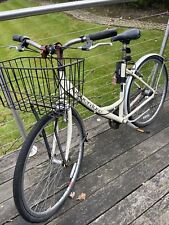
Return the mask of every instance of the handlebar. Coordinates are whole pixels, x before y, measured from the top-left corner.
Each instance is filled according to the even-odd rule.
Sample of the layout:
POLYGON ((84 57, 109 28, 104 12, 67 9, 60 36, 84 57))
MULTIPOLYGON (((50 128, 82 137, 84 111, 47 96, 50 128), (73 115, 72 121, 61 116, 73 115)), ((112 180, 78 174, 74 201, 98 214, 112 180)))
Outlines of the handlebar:
MULTIPOLYGON (((88 42, 86 43, 91 43, 91 46, 90 46, 86 44, 86 46, 85 48, 81 47, 78 48, 84 50, 89 50, 92 45, 92 41, 100 40, 103 39, 111 37, 112 39, 112 37, 117 35, 117 31, 113 28, 113 29, 104 30, 99 32, 93 33, 79 37, 80 38, 73 39, 64 44, 64 45, 60 48, 65 49, 75 44, 79 43, 88 42)), ((49 51, 50 54, 54 54, 50 50, 55 48, 55 45, 50 45, 50 49, 49 46, 43 46, 31 40, 29 37, 20 35, 14 35, 13 38, 13 40, 21 43, 20 50, 21 48, 21 52, 22 51, 30 45, 40 50, 44 50, 44 48, 48 48, 47 51, 49 51)), ((96 47, 100 45, 95 45, 96 47)), ((106 44, 104 43, 103 43, 104 45, 106 44)))
POLYGON ((20 35, 13 35, 13 41, 21 42, 22 47, 28 47, 29 44, 34 47, 38 49, 41 49, 42 47, 43 46, 31 40, 30 39, 29 37, 20 35))
MULTIPOLYGON (((63 48, 67 48, 72 45, 75 44, 83 42, 92 41, 94 41, 99 40, 111 37, 112 39, 112 37, 117 35, 117 31, 113 28, 113 29, 104 30, 99 32, 94 33, 82 36, 78 38, 71 40, 65 44, 64 43, 63 48)), ((82 50, 86 50, 84 49, 82 48, 82 50)))
POLYGON ((13 40, 18 42, 22 42, 26 40, 29 40, 30 38, 26 36, 17 35, 13 35, 13 39, 12 37, 13 40))
POLYGON ((87 35, 86 38, 88 38, 93 41, 99 40, 115 36, 117 35, 117 31, 114 29, 109 29, 105 30, 98 32, 87 35))

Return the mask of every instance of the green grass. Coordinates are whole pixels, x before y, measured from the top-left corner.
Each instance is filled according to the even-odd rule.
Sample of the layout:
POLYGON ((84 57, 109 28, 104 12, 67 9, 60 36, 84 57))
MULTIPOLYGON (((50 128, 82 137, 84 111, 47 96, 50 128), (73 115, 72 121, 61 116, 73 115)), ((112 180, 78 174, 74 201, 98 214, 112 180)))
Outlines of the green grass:
MULTIPOLYGON (((54 13, 41 16, 37 16, 26 18, 9 21, 0 22, 0 60, 10 59, 15 57, 28 55, 27 52, 20 53, 3 46, 14 45, 18 43, 13 42, 11 38, 14 34, 19 34, 28 36, 32 39, 39 42, 44 45, 59 42, 64 43, 69 40, 85 34, 95 32, 107 27, 77 20, 63 13, 54 13)), ((86 67, 85 80, 86 82, 84 90, 86 95, 98 105, 105 105, 113 102, 118 96, 118 84, 116 88, 112 85, 112 79, 115 68, 115 62, 120 59, 121 53, 121 45, 118 43, 114 43, 112 47, 101 47, 89 52, 83 52, 75 50, 67 51, 66 56, 79 57, 86 57, 86 67)), ((19 135, 16 125, 14 121, 10 122, 13 118, 9 110, 0 106, 0 155, 2 155, 9 151, 18 148, 16 147, 22 143, 21 138, 11 149, 11 142, 15 140, 19 135)), ((136 60, 146 53, 153 52, 158 53, 160 48, 163 36, 163 32, 157 31, 143 30, 141 39, 132 42, 131 45, 133 60, 136 60)), ((24 0, 10 0, 0 4, 0 11, 10 10, 12 9, 29 7, 37 5, 33 2, 24 0)), ((21 113, 25 125, 28 130, 30 125, 34 120, 31 114, 21 113)), ((79 109, 83 117, 89 116, 91 114, 81 107, 79 109)), ((126 30, 121 28, 117 31, 120 32, 126 30)), ((33 55, 30 52, 29 55, 33 55)))

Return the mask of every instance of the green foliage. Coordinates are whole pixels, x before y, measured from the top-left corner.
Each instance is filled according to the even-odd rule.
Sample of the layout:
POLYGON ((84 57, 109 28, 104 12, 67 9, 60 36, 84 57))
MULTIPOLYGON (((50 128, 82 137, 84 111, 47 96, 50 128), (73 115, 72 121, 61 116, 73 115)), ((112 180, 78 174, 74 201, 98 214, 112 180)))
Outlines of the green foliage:
POLYGON ((165 7, 169 8, 169 0, 137 0, 134 4, 139 7, 145 8, 148 7, 152 7, 152 6, 154 7, 158 5, 159 6, 160 4, 160 7, 165 7))

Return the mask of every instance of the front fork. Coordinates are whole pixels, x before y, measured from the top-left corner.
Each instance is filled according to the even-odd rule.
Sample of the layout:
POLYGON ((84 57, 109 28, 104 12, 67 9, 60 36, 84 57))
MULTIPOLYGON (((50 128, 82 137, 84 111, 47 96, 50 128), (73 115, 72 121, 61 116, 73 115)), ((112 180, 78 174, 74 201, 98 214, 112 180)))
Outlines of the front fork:
POLYGON ((66 145, 64 150, 63 147, 64 146, 60 141, 59 132, 59 122, 54 122, 54 132, 52 140, 52 145, 51 156, 52 162, 59 164, 64 164, 62 165, 67 166, 69 159, 70 150, 71 146, 72 132, 72 110, 70 106, 65 112, 66 113, 62 116, 65 117, 62 119, 66 121, 64 122, 67 122, 67 128, 65 128, 66 141, 66 145), (57 159, 57 154, 56 150, 58 146, 59 150, 62 160, 57 159))
POLYGON ((64 119, 66 123, 67 121, 66 135, 67 139, 66 140, 66 146, 64 150, 63 147, 62 143, 60 143, 59 132, 59 124, 57 120, 56 129, 53 136, 52 149, 51 154, 53 163, 54 162, 59 163, 59 162, 57 159, 56 146, 58 146, 62 158, 63 159, 59 161, 65 166, 67 166, 69 158, 70 149, 72 136, 72 110, 70 106, 66 107, 65 106, 65 92, 64 87, 65 89, 67 88, 65 85, 65 77, 64 70, 62 67, 63 51, 61 43, 56 43, 55 48, 55 52, 57 56, 58 62, 58 68, 61 67, 61 69, 59 69, 59 74, 58 72, 60 82, 59 85, 59 94, 60 98, 59 103, 59 108, 61 103, 62 105, 62 100, 61 100, 63 97, 63 108, 65 108, 65 111, 63 117, 63 121, 64 119))

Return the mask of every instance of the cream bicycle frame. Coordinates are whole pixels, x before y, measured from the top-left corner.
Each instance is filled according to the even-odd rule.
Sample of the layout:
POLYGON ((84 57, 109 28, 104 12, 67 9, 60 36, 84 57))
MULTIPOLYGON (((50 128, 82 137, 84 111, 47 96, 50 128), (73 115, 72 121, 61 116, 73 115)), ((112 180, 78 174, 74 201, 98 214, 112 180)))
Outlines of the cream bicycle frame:
MULTIPOLYGON (((86 97, 80 93, 79 92, 68 79, 67 81, 66 79, 67 85, 63 85, 63 81, 64 83, 66 78, 64 75, 62 70, 60 76, 61 77, 62 77, 61 81, 60 90, 61 95, 66 92, 69 94, 81 104, 94 113, 105 118, 112 120, 114 120, 120 123, 130 123, 129 118, 146 104, 154 98, 156 91, 149 85, 140 77, 135 73, 135 69, 134 68, 129 70, 126 66, 126 63, 122 63, 121 70, 121 77, 131 76, 137 79, 153 92, 151 96, 150 96, 143 102, 133 110, 130 113, 126 114, 124 109, 126 104, 127 104, 125 98, 129 91, 125 89, 126 83, 122 83, 123 87, 118 100, 114 103, 111 105, 103 107, 100 107, 91 101, 86 97), (115 108, 119 107, 119 114, 118 116, 114 114, 110 111, 117 109, 115 108), (69 90, 66 89, 66 87, 69 87, 69 90)), ((150 54, 145 56, 140 60, 144 60, 146 57, 150 56, 150 54)))
MULTIPOLYGON (((138 111, 146 104, 154 98, 156 91, 155 89, 154 89, 149 85, 140 77, 135 72, 138 65, 148 57, 156 54, 149 54, 145 56, 144 56, 139 60, 136 63, 136 68, 134 67, 131 69, 127 69, 127 67, 125 62, 121 64, 121 77, 125 78, 128 77, 133 77, 137 80, 143 84, 149 89, 153 92, 152 93, 150 97, 149 95, 140 105, 135 108, 129 113, 128 113, 126 109, 127 105, 127 99, 129 88, 126 89, 127 84, 128 80, 122 84, 120 85, 122 85, 120 93, 119 98, 116 102, 110 105, 104 107, 100 107, 91 101, 77 90, 69 80, 67 80, 64 71, 59 71, 59 78, 61 82, 60 83, 59 89, 60 95, 60 99, 64 98, 65 93, 70 95, 81 104, 94 113, 98 115, 107 119, 114 120, 120 123, 124 123, 127 124, 133 128, 137 129, 139 128, 132 124, 136 121, 148 111, 149 110, 147 110, 139 116, 133 121, 129 120, 130 117, 138 111), (118 108, 119 112, 116 116, 112 111, 118 108), (65 86, 65 82, 67 83, 65 86), (69 87, 69 89, 66 88, 69 87)), ((72 122, 71 107, 68 107, 67 114, 68 119, 67 134, 67 140, 65 152, 65 158, 67 162, 69 155, 69 150, 71 145, 72 133, 72 122)), ((156 90, 160 79, 161 73, 160 75, 156 86, 156 90)), ((54 136, 53 140, 55 143, 56 139, 54 136)), ((54 149, 52 152, 55 153, 54 149)), ((138 99, 134 100, 135 101, 138 99)))

